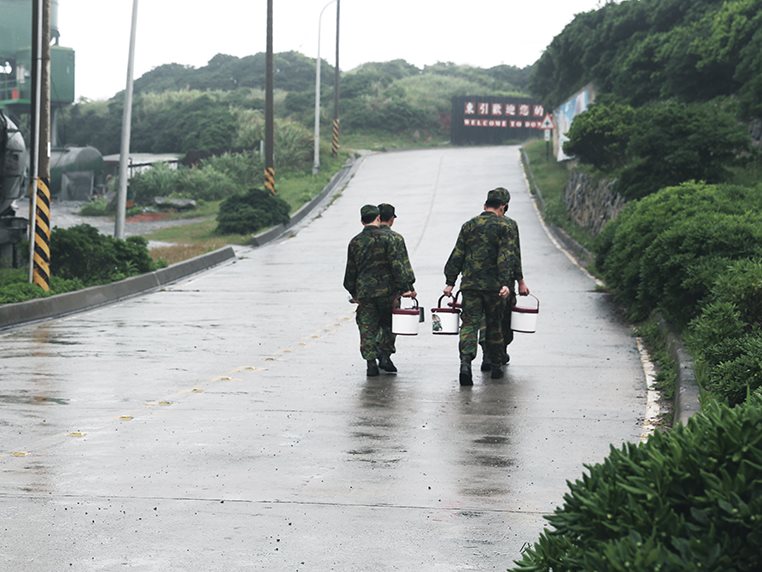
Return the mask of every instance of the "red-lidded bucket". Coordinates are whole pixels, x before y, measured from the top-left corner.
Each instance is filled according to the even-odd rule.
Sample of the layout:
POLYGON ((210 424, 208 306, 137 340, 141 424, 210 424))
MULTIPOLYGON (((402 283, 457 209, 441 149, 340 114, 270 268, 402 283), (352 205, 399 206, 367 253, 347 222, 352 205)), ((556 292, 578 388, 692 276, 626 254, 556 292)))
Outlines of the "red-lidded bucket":
POLYGON ((455 335, 459 334, 461 306, 457 301, 460 294, 459 290, 452 301, 448 303, 446 307, 442 307, 442 301, 447 296, 443 295, 439 298, 437 307, 431 309, 432 315, 432 333, 438 335, 455 335))
POLYGON ((526 306, 513 305, 511 312, 511 331, 523 333, 535 333, 536 329, 537 318, 539 313, 539 299, 530 294, 527 296, 534 298, 536 304, 528 307, 526 306))
POLYGON ((418 302, 416 298, 411 298, 414 305, 412 308, 394 308, 392 311, 392 333, 398 335, 417 335, 420 321, 420 311, 418 306, 418 302))

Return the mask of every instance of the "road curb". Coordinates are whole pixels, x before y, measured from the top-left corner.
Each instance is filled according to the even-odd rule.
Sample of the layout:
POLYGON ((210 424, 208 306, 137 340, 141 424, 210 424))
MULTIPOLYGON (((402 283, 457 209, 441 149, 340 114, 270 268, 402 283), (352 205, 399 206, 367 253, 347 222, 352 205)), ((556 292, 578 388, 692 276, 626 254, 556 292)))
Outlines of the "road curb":
POLYGON ((151 272, 128 278, 114 283, 86 288, 81 290, 13 304, 0 305, 0 330, 48 319, 56 318, 112 303, 160 288, 171 283, 208 269, 235 258, 235 252, 230 245, 212 252, 151 272))
MULTIPOLYGON (((155 290, 161 287, 235 258, 235 253, 232 247, 228 246, 212 252, 189 259, 159 270, 105 285, 96 286, 73 292, 12 304, 0 305, 0 330, 48 319, 56 318, 108 304, 155 290)), ((278 225, 253 236, 251 240, 251 246, 261 246, 278 238, 313 212, 320 203, 330 195, 343 189, 359 167, 361 156, 348 159, 342 167, 331 179, 321 192, 294 213, 287 224, 278 225)))
MULTIPOLYGON (((681 340, 670 328, 661 316, 658 320, 659 328, 665 338, 670 355, 677 365, 677 376, 673 406, 673 423, 686 423, 691 416, 700 411, 700 392, 696 377, 693 359, 685 348, 681 340)), ((591 252, 569 235, 566 231, 550 223, 545 224, 558 242, 583 268, 588 269, 594 258, 591 252)), ((521 162, 532 194, 538 202, 540 214, 544 212, 545 203, 541 190, 534 180, 533 176, 529 168, 529 160, 523 148, 521 148, 521 162)))

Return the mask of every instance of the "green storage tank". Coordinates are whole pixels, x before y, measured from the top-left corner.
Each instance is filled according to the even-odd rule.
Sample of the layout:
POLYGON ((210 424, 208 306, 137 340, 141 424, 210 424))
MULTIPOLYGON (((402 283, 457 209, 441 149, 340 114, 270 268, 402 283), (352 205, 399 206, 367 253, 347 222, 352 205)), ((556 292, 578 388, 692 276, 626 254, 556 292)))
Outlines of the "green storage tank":
MULTIPOLYGON (((14 57, 17 51, 31 47, 32 41, 32 12, 33 0, 0 0, 0 60, 5 58, 14 57)), ((51 0, 51 38, 58 38, 58 0, 51 0)))
MULTIPOLYGON (((6 105, 17 113, 25 111, 17 106, 28 106, 31 95, 32 41, 32 12, 33 0, 0 0, 0 108, 6 105)), ((51 47, 50 57, 51 83, 51 101, 53 105, 68 104, 74 102, 75 59, 74 50, 59 46, 57 40, 59 36, 58 21, 58 0, 51 0, 51 37, 55 42, 51 47)))

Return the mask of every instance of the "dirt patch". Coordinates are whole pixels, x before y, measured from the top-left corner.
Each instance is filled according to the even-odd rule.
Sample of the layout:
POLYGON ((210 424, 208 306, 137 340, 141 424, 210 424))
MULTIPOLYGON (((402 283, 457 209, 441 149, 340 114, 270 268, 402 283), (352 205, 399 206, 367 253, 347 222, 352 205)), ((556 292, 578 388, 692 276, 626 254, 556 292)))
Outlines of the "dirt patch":
POLYGON ((128 217, 125 221, 131 223, 142 222, 152 222, 166 220, 169 218, 170 214, 161 212, 149 212, 145 213, 142 213, 128 217))

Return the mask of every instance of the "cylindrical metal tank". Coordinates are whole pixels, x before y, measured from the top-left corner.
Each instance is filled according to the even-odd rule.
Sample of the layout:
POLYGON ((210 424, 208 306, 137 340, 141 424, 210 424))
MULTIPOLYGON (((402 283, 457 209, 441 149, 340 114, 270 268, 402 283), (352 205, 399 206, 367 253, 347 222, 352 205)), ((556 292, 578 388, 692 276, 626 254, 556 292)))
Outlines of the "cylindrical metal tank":
POLYGON ((95 182, 103 172, 103 157, 99 150, 93 147, 76 147, 58 148, 51 151, 50 163, 51 175, 51 191, 53 195, 63 200, 86 200, 90 198, 95 182))
POLYGON ((7 210, 13 201, 21 197, 24 192, 24 178, 27 162, 26 149, 23 138, 15 124, 4 114, 0 113, 0 214, 7 210))
MULTIPOLYGON (((0 0, 0 46, 0 65, 4 57, 13 57, 18 50, 31 48, 33 23, 32 22, 32 10, 33 2, 29 0, 0 0)), ((58 0, 51 0, 51 38, 58 37, 58 0)))

